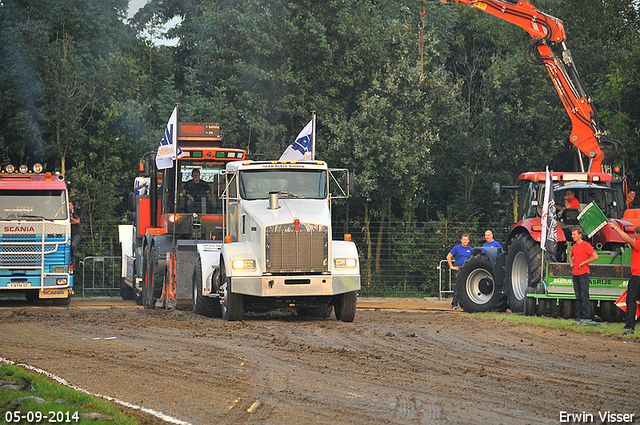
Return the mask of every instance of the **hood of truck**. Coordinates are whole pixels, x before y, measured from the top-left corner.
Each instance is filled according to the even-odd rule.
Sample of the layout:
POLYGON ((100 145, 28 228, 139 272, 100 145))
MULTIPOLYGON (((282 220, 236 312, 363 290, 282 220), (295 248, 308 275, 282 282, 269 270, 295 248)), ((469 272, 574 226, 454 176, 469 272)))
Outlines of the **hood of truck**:
POLYGON ((292 223, 297 219, 302 223, 310 223, 324 225, 329 229, 331 224, 330 211, 328 202, 324 199, 300 199, 282 198, 278 200, 278 208, 274 210, 269 209, 269 201, 265 200, 243 201, 244 212, 260 227, 263 228, 267 226, 292 223))

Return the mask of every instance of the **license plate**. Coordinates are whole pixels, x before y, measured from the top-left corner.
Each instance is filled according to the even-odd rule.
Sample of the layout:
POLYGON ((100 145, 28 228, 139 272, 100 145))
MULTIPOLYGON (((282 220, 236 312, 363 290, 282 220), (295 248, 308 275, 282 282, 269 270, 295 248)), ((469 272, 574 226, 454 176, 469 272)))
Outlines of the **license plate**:
POLYGON ((7 288, 27 288, 32 286, 32 283, 30 282, 8 282, 7 284, 7 288))

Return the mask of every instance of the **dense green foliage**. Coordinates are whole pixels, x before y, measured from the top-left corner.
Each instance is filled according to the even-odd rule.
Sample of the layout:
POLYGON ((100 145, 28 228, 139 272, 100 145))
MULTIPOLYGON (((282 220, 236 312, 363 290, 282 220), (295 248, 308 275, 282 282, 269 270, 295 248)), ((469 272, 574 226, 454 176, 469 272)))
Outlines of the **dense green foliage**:
MULTIPOLYGON (((175 102, 180 104, 180 121, 220 121, 227 144, 276 159, 317 111, 317 157, 336 167, 346 167, 356 174, 358 191, 336 218, 362 234, 360 247, 369 277, 380 273, 380 258, 392 258, 413 274, 407 255, 384 248, 387 243, 424 238, 420 228, 439 228, 452 221, 494 223, 497 219, 488 191, 492 180, 510 184, 524 170, 577 169, 575 149, 568 141, 570 122, 543 66, 528 63, 523 53, 532 41, 523 30, 467 6, 440 7, 437 2, 424 2, 424 81, 420 77, 418 1, 306 0, 151 0, 130 23, 124 18, 128 0, 0 1, 0 97, 0 160, 13 163, 43 161, 49 169, 62 169, 85 204, 85 240, 87 253, 110 252, 105 234, 125 218, 125 203, 140 155, 155 148, 175 102), (154 28, 176 16, 182 20, 168 35, 180 38, 176 47, 158 47, 142 35, 143 28, 154 28)), ((640 77, 639 0, 537 0, 536 7, 564 21, 570 47, 584 83, 612 137, 622 140, 626 151, 618 163, 634 184, 640 179, 640 77)))

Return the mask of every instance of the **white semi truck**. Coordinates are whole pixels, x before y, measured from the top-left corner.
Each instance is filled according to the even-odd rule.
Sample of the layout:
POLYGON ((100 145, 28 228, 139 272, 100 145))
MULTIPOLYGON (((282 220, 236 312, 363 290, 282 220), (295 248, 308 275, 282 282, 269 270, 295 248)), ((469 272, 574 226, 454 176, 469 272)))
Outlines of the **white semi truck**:
POLYGON ((225 171, 218 176, 218 191, 223 201, 223 242, 198 243, 196 264, 193 274, 192 308, 195 313, 210 316, 220 316, 227 320, 241 320, 244 310, 262 311, 283 308, 296 309, 298 313, 328 317, 333 307, 337 319, 346 322, 354 321, 360 280, 358 252, 348 233, 343 240, 334 240, 332 232, 331 211, 331 199, 348 197, 353 188, 353 179, 346 169, 331 170, 322 161, 237 161, 228 163, 225 171), (345 177, 343 185, 339 185, 337 176, 345 177))

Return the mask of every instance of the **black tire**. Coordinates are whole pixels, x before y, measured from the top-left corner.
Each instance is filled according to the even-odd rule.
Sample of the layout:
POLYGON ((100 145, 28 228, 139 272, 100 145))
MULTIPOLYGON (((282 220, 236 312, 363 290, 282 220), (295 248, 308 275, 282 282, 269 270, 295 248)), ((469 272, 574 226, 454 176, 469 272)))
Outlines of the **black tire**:
POLYGON ((330 318, 333 308, 332 304, 327 306, 311 307, 302 307, 297 309, 297 316, 304 316, 318 318, 330 318))
POLYGON ((549 307, 551 317, 556 318, 560 318, 562 314, 562 305, 560 300, 556 299, 552 299, 548 301, 550 302, 549 303, 550 309, 549 307))
POLYGON ((562 318, 566 319, 570 319, 574 317, 575 301, 576 300, 570 299, 564 299, 560 302, 562 302, 562 318))
POLYGON ((626 318, 626 312, 620 308, 616 306, 614 306, 613 321, 618 322, 625 322, 626 318))
POLYGON ((356 309, 357 301, 357 291, 354 291, 342 294, 335 297, 334 302, 334 307, 336 319, 345 322, 353 322, 355 318, 356 309))
POLYGON ((222 317, 222 311, 220 301, 216 298, 205 297, 202 292, 202 267, 201 260, 199 257, 194 269, 192 286, 193 290, 192 295, 192 309, 193 313, 209 317, 222 317))
POLYGON ((122 300, 133 300, 134 298, 134 292, 132 288, 128 285, 126 283, 124 279, 125 278, 121 278, 120 287, 120 295, 122 300))
POLYGON ((222 292, 221 309, 222 318, 227 321, 238 321, 242 320, 243 312, 243 306, 244 302, 243 295, 232 292, 232 281, 227 279, 225 270, 224 262, 221 262, 220 271, 220 281, 222 282, 221 291, 222 292))
POLYGON ((155 245, 153 245, 147 260, 147 265, 145 283, 143 287, 142 301, 145 309, 155 309, 156 300, 161 297, 164 278, 163 274, 159 271, 156 263, 157 259, 157 250, 155 245))
POLYGON ((456 279, 456 289, 459 299, 459 303, 465 311, 471 313, 478 312, 499 311, 504 310, 507 302, 502 290, 503 285, 495 280, 493 274, 493 266, 488 258, 477 256, 468 260, 461 269, 456 279))
POLYGON ((520 234, 515 237, 508 250, 505 281, 505 290, 509 307, 512 312, 522 312, 524 308, 524 298, 528 287, 537 287, 541 282, 542 251, 538 243, 533 240, 529 234, 520 234))
MULTIPOLYGON (((542 317, 546 315, 546 309, 547 299, 543 298, 537 298, 536 311, 536 316, 538 316, 542 317)), ((541 295, 545 294, 544 288, 541 286, 535 289, 537 294, 541 295)))
POLYGON ((135 291, 133 297, 136 304, 140 306, 143 304, 142 294, 143 293, 139 291, 135 291))
MULTIPOLYGON (((524 314, 527 316, 533 316, 535 312, 536 306, 536 299, 532 297, 526 297, 524 301, 524 314)), ((535 289, 531 287, 527 287, 529 288, 526 288, 526 294, 531 294, 535 293, 535 289)))
POLYGON ((66 298, 56 298, 52 299, 52 302, 54 306, 63 306, 70 305, 70 301, 71 297, 69 294, 66 298))

